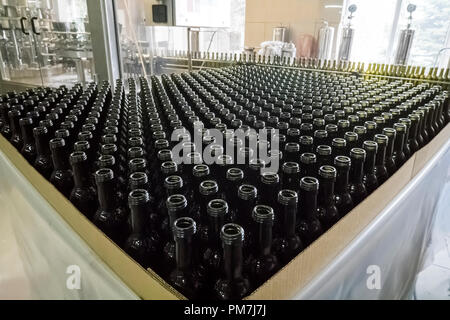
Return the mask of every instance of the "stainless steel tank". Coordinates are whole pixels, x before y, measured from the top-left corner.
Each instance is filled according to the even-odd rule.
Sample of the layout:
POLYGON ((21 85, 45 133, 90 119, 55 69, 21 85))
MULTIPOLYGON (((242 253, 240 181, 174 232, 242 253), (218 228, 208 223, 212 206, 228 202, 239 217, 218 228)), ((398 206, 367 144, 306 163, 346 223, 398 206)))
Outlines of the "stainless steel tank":
POLYGON ((330 60, 332 51, 334 36, 335 29, 334 28, 329 26, 328 22, 324 21, 324 25, 320 28, 318 38, 318 51, 317 58, 319 59, 326 60, 330 60))
POLYGON ((409 29, 405 29, 400 31, 399 39, 396 51, 394 63, 397 65, 407 65, 410 54, 413 41, 414 40, 415 30, 409 29))
POLYGON ((350 59, 353 41, 354 35, 354 28, 348 26, 343 28, 342 32, 341 41, 339 49, 338 58, 339 61, 349 61, 350 59))

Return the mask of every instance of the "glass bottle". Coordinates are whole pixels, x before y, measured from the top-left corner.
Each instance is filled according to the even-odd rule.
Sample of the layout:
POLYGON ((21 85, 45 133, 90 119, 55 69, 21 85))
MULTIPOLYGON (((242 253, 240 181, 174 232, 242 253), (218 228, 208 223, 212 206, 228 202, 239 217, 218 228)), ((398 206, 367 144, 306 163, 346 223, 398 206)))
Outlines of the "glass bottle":
POLYGON ((398 169, 407 161, 406 156, 404 152, 404 146, 406 130, 406 126, 403 124, 397 123, 393 125, 396 132, 396 136, 394 146, 394 152, 393 156, 397 169, 398 169))
POLYGON ((36 145, 37 156, 34 165, 35 169, 46 179, 50 179, 53 169, 53 164, 49 144, 49 140, 48 129, 45 127, 37 127, 33 129, 33 134, 35 139, 36 145))
POLYGON ((411 122, 411 125, 409 133, 408 142, 410 149, 412 154, 416 153, 419 149, 419 144, 417 140, 419 123, 420 119, 419 115, 415 114, 410 114, 408 117, 411 122))
POLYGON ((397 133, 395 129, 391 128, 384 128, 383 131, 383 135, 387 136, 389 140, 388 139, 388 143, 386 151, 386 160, 385 164, 388 171, 388 175, 390 176, 394 174, 397 170, 397 167, 393 156, 394 154, 394 146, 396 139, 396 137, 397 133))
POLYGON ((34 138, 33 131, 33 125, 34 125, 32 117, 27 117, 19 120, 19 123, 21 128, 21 132, 23 139, 23 146, 21 152, 24 157, 28 162, 32 164, 35 160, 37 155, 34 138))
POLYGON ((303 246, 301 239, 295 232, 297 212, 298 212, 298 194, 294 191, 285 189, 280 191, 277 198, 277 209, 275 217, 275 225, 279 226, 275 230, 275 238, 273 244, 274 252, 282 263, 287 263, 297 255, 302 250, 303 246))
POLYGON ((375 171, 376 158, 378 150, 378 144, 373 141, 366 141, 363 143, 363 147, 366 152, 366 157, 364 165, 364 173, 363 182, 366 187, 367 193, 369 195, 378 188, 379 184, 375 171))
POLYGON ((22 150, 21 149, 23 145, 23 141, 21 132, 20 127, 19 120, 21 116, 21 112, 18 110, 14 109, 10 111, 9 110, 8 115, 10 123, 11 136, 10 141, 13 146, 18 150, 22 150))
POLYGON ((250 275, 253 284, 257 287, 260 285, 274 274, 278 268, 278 259, 272 252, 272 232, 274 220, 274 211, 271 207, 263 205, 258 205, 252 210, 252 215, 256 238, 254 250, 252 253, 252 257, 250 263, 250 275))
POLYGON ((386 135, 378 134, 374 137, 375 142, 378 144, 378 149, 376 157, 375 168, 375 174, 377 178, 379 186, 380 185, 382 185, 389 177, 388 171, 386 165, 386 156, 389 139, 386 135))
POLYGON ((349 186, 349 175, 351 164, 351 158, 344 156, 339 156, 335 158, 334 165, 337 171, 337 175, 335 187, 335 203, 339 213, 340 217, 344 216, 354 208, 353 200, 350 194, 348 186, 349 186))
POLYGON ((250 282, 243 275, 243 264, 244 260, 243 251, 243 245, 245 238, 244 230, 241 226, 234 224, 225 224, 221 231, 221 236, 223 251, 223 278, 217 281, 214 288, 217 298, 221 300, 240 300, 247 296, 250 292, 250 282))
POLYGON ((73 174, 70 167, 65 141, 65 139, 57 138, 50 140, 50 147, 52 155, 53 165, 54 169, 52 173, 50 178, 50 182, 63 194, 68 198, 73 188, 73 174))
POLYGON ((307 246, 317 239, 323 232, 321 224, 317 217, 317 199, 319 187, 319 181, 313 177, 303 177, 300 182, 300 191, 299 198, 300 202, 299 215, 297 218, 298 224, 296 228, 299 235, 306 247, 307 246))
POLYGON ((128 204, 130 211, 130 218, 131 232, 126 241, 124 247, 124 251, 126 252, 135 260, 145 268, 148 268, 151 264, 155 264, 157 263, 159 244, 155 239, 148 236, 147 231, 148 217, 149 217, 148 213, 150 204, 150 196, 146 189, 135 189, 129 193, 128 200, 128 204))
POLYGON ((175 244, 175 250, 176 268, 170 273, 170 283, 179 291, 191 299, 199 298, 204 288, 204 281, 197 271, 197 269, 194 264, 195 237, 197 230, 196 222, 192 218, 186 217, 181 217, 174 222, 173 227, 173 233, 175 244))
POLYGON ((114 172, 110 169, 101 169, 96 172, 95 179, 96 180, 99 206, 92 220, 95 225, 99 228, 109 237, 118 244, 122 244, 128 234, 127 231, 127 222, 126 224, 127 217, 126 212, 119 202, 116 196, 116 182, 114 176, 114 172))
POLYGON ((335 168, 331 166, 326 165, 319 168, 319 189, 318 200, 317 217, 321 223, 324 231, 325 231, 332 227, 339 219, 339 213, 334 201, 335 193, 334 194, 335 187, 335 183, 337 175, 337 172, 335 168))
POLYGON ((74 179, 74 187, 70 195, 70 201, 85 215, 89 218, 92 218, 96 210, 97 200, 96 190, 94 188, 90 183, 90 175, 88 169, 89 164, 87 156, 85 152, 75 152, 70 155, 70 165, 71 163, 74 179))
POLYGON ((352 197, 353 201, 355 207, 367 197, 367 190, 363 182, 364 167, 364 163, 366 158, 366 150, 358 148, 353 148, 350 153, 351 163, 350 173, 349 192, 352 197))
POLYGON ((294 162, 285 162, 282 167, 282 183, 283 189, 289 189, 294 191, 298 191, 300 178, 300 167, 298 163, 294 162))
POLYGON ((276 201, 272 195, 277 194, 280 190, 280 178, 277 173, 269 172, 265 172, 261 175, 260 190, 260 198, 259 203, 265 205, 270 206, 274 208, 276 207, 276 201))

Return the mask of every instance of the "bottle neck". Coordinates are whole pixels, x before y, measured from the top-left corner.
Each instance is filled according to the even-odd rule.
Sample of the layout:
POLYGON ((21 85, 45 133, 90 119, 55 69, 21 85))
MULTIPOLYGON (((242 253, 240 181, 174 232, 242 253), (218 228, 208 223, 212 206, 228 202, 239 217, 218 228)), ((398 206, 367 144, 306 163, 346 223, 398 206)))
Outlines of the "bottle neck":
POLYGON ((192 236, 188 236, 188 237, 181 238, 177 238, 175 241, 176 249, 176 257, 177 269, 180 271, 187 272, 192 269, 190 268, 192 267, 193 245, 192 236))
POLYGON ((363 179, 363 166, 364 168, 363 161, 360 159, 353 159, 350 171, 350 181, 354 184, 362 183, 363 179))
POLYGON ((63 147, 59 147, 53 150, 52 151, 52 156, 54 167, 57 170, 69 170, 69 162, 67 156, 66 148, 65 146, 63 147))
POLYGON ((258 245, 259 255, 261 256, 265 256, 270 255, 271 251, 272 241, 272 230, 273 224, 274 223, 271 222, 267 223, 258 223, 258 245))
POLYGON ((275 201, 274 195, 277 195, 279 190, 279 183, 270 183, 272 184, 261 183, 261 199, 269 205, 269 206, 274 207, 276 202, 275 201))
POLYGON ((416 121, 412 121, 409 133, 409 140, 415 140, 417 139, 418 131, 418 122, 416 121))
POLYGON ((76 188, 84 188, 88 186, 89 184, 89 179, 88 162, 86 159, 85 161, 79 162, 72 165, 73 172, 74 178, 74 183, 76 188))
POLYGON ((114 180, 109 180, 111 181, 106 181, 97 183, 98 193, 98 198, 101 210, 107 212, 112 212, 115 208, 115 191, 114 187, 115 183, 114 180))
POLYGON ((394 146, 395 152, 399 153, 403 152, 405 139, 405 133, 403 132, 397 132, 397 135, 395 141, 395 148, 394 146))
POLYGON ((372 174, 374 171, 376 159, 376 152, 374 151, 366 151, 367 153, 366 162, 365 160, 364 169, 366 174, 372 174))
POLYGON ((380 143, 377 154, 376 155, 376 166, 383 166, 385 165, 386 153, 386 149, 387 151, 386 145, 381 145, 380 143))
POLYGON ((394 150, 394 137, 389 137, 389 139, 386 150, 386 158, 392 158, 394 150))
POLYGON ((35 143, 33 133, 33 129, 32 125, 24 125, 26 126, 22 126, 22 135, 24 143, 25 144, 30 145, 34 145, 35 143))
POLYGON ((337 167, 337 169, 336 190, 338 194, 342 194, 347 193, 347 191, 349 180, 349 174, 350 168, 346 167, 337 167))
POLYGON ((49 139, 47 135, 38 135, 35 140, 36 140, 36 147, 37 155, 43 157, 48 157, 50 156, 49 139))
POLYGON ((300 189, 300 196, 299 200, 301 204, 301 211, 306 220, 311 221, 311 220, 315 220, 316 216, 317 206, 317 198, 318 192, 314 191, 306 191, 302 189, 300 189))
POLYGON ((297 203, 292 203, 294 204, 279 204, 281 221, 280 221, 283 232, 283 236, 287 238, 289 238, 295 236, 296 217, 297 213, 297 203))
POLYGON ((334 199, 334 189, 335 184, 333 180, 334 179, 325 178, 321 177, 320 179, 319 198, 319 202, 323 205, 328 206, 332 204, 334 199))
POLYGON ((208 238, 211 248, 218 249, 220 248, 221 239, 220 238, 220 233, 222 228, 225 223, 225 218, 223 215, 213 216, 209 215, 209 229, 208 238))
POLYGON ((239 224, 243 227, 248 226, 251 222, 251 213, 256 204, 254 199, 248 200, 246 200, 238 198, 237 215, 237 220, 239 224))
POLYGON ((237 243, 233 244, 223 244, 224 260, 224 269, 227 279, 230 281, 242 279, 243 259, 243 250, 242 243, 237 243))
POLYGON ((132 233, 136 235, 142 235, 145 231, 146 222, 146 218, 148 210, 146 203, 144 203, 140 204, 132 205, 131 208, 130 221, 131 225, 132 233))

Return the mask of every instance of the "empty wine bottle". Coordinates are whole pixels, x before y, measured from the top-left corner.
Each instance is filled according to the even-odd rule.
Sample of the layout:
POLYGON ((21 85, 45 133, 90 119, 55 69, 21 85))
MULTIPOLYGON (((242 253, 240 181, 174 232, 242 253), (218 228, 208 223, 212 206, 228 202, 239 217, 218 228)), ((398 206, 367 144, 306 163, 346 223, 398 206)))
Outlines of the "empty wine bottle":
POLYGON ((337 171, 336 185, 335 192, 335 204, 338 210, 340 217, 344 216, 353 209, 354 205, 353 200, 349 191, 349 175, 351 164, 351 158, 344 156, 339 156, 335 158, 334 165, 337 171))
POLYGON ((95 212, 97 203, 96 202, 97 198, 96 191, 90 183, 89 166, 88 159, 86 153, 77 151, 70 155, 70 161, 72 168, 74 179, 74 187, 70 194, 70 201, 86 216, 91 219, 95 212))
POLYGON ((416 153, 419 149, 419 144, 417 140, 418 131, 420 118, 417 114, 410 114, 408 117, 411 122, 411 126, 410 128, 408 140, 408 144, 410 148, 412 154, 416 153))
POLYGON ((33 129, 33 134, 35 139, 37 156, 34 164, 35 169, 43 176, 47 179, 49 179, 53 171, 53 165, 49 143, 48 129, 45 127, 37 127, 33 129))
POLYGON ((375 168, 375 174, 379 185, 382 185, 389 177, 388 171, 386 165, 386 156, 389 139, 386 135, 378 134, 374 137, 375 142, 378 144, 378 149, 376 157, 375 168))
POLYGON ((392 128, 384 128, 383 130, 383 134, 389 138, 388 143, 386 151, 386 160, 385 164, 388 171, 388 175, 390 176, 394 174, 396 172, 397 168, 393 155, 394 155, 394 147, 396 139, 396 134, 397 136, 396 130, 392 128))
POLYGON ((299 253, 303 249, 303 245, 301 239, 295 232, 298 204, 298 194, 294 191, 285 189, 280 191, 278 194, 277 201, 278 205, 276 206, 277 210, 275 216, 275 224, 278 228, 275 228, 275 238, 273 244, 274 252, 282 263, 287 263, 299 253))
POLYGON ((53 165, 54 169, 52 173, 50 178, 50 182, 63 194, 68 198, 69 197, 74 185, 73 178, 73 174, 70 168, 69 160, 65 142, 65 140, 60 138, 57 138, 50 140, 50 147, 52 155, 53 165))
POLYGON ((175 250, 176 266, 175 270, 170 273, 170 280, 171 284, 182 293, 194 299, 200 296, 205 285, 204 281, 197 271, 194 265, 193 255, 195 244, 195 235, 197 231, 196 222, 191 218, 187 217, 183 217, 176 220, 173 225, 173 233, 175 244, 175 250))
POLYGON ((127 217, 126 210, 122 207, 120 205, 116 196, 116 182, 114 176, 114 172, 110 169, 101 169, 96 172, 95 178, 97 186, 99 208, 97 210, 92 220, 95 225, 99 228, 109 237, 118 244, 122 244, 128 233, 126 232, 127 226, 126 221, 127 217))
POLYGON ((214 284, 218 279, 218 274, 220 274, 221 269, 220 269, 223 262, 223 253, 221 249, 220 231, 228 218, 229 209, 226 201, 221 199, 215 199, 210 201, 207 205, 208 224, 204 231, 206 233, 208 240, 207 246, 202 255, 202 265, 205 271, 208 284, 214 284))
POLYGON ((21 128, 21 132, 23 139, 23 146, 21 152, 24 157, 29 163, 33 164, 36 158, 37 154, 35 145, 35 141, 33 133, 33 129, 34 123, 32 117, 26 117, 19 120, 19 123, 21 128))
POLYGON ((299 212, 300 216, 297 217, 298 224, 296 230, 305 246, 309 245, 319 237, 323 232, 323 230, 320 222, 317 218, 317 199, 319 187, 319 181, 313 177, 303 177, 300 182, 300 207, 299 212))
POLYGON ((407 161, 406 156, 404 152, 404 148, 406 129, 406 125, 398 123, 394 124, 395 125, 393 126, 396 131, 396 136, 394 146, 394 152, 393 156, 395 163, 396 167, 399 168, 407 161))
POLYGON ((367 190, 363 182, 364 168, 364 164, 366 157, 366 150, 358 148, 353 148, 350 153, 351 163, 350 174, 349 191, 353 201, 355 207, 367 197, 367 190))
POLYGON ((128 205, 130 209, 130 217, 131 233, 125 242, 124 249, 128 254, 145 268, 146 268, 152 265, 156 267, 159 250, 159 244, 158 239, 153 238, 148 235, 146 227, 149 222, 148 220, 149 216, 148 214, 150 205, 150 196, 146 189, 135 189, 129 193, 128 200, 128 205))
POLYGON ((366 152, 366 157, 364 165, 364 173, 363 182, 366 188, 368 196, 369 195, 378 188, 379 184, 377 177, 375 173, 376 156, 378 151, 378 144, 373 141, 366 141, 363 143, 363 147, 366 152))
POLYGON ((250 293, 250 284, 248 279, 243 276, 243 263, 244 259, 243 254, 243 245, 245 238, 244 230, 241 226, 234 224, 227 224, 222 227, 221 234, 223 253, 223 270, 224 274, 223 278, 218 280, 215 285, 215 292, 218 299, 225 300, 235 300, 242 299, 250 293))
POLYGON ((282 167, 282 174, 283 188, 285 189, 289 189, 297 192, 299 187, 300 175, 300 167, 298 163, 294 162, 285 162, 282 167))
POLYGON ((20 150, 23 146, 23 140, 21 132, 20 127, 19 121, 21 116, 21 112, 20 111, 16 109, 12 109, 12 110, 8 112, 8 115, 10 123, 11 136, 10 141, 13 146, 18 150, 20 150))
POLYGON ((274 211, 271 207, 263 205, 258 205, 253 209, 252 214, 253 222, 255 231, 255 235, 257 238, 250 263, 250 275, 253 283, 257 286, 261 285, 264 281, 274 274, 278 267, 278 260, 272 252, 272 233, 274 217, 274 211))
POLYGON ((337 172, 335 168, 331 166, 326 165, 319 168, 319 189, 318 200, 317 217, 321 223, 324 231, 325 231, 332 227, 340 218, 339 213, 334 201, 335 193, 334 191, 335 187, 335 183, 337 175, 337 172))
POLYGON ((167 211, 168 216, 163 223, 162 229, 166 242, 163 249, 163 260, 160 271, 167 275, 168 272, 174 268, 176 260, 176 254, 174 237, 173 228, 175 221, 179 218, 188 216, 187 207, 188 203, 184 195, 179 194, 175 194, 168 197, 166 201, 167 211))

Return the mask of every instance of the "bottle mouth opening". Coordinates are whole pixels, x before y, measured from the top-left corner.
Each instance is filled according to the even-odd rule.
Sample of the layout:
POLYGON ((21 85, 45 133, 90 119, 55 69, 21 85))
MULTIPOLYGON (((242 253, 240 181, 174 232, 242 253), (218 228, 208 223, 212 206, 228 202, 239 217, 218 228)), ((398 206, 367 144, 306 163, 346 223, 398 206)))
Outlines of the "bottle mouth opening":
POLYGON ((77 152, 73 152, 70 156, 70 162, 73 164, 79 163, 87 160, 87 156, 85 152, 79 151, 75 151, 77 152))
MULTIPOLYGON (((202 161, 202 155, 198 152, 191 152, 186 155, 186 164, 200 164, 202 161)), ((194 146, 195 148, 195 145, 194 146)))
POLYGON ((228 245, 239 244, 243 242, 244 241, 245 233, 243 228, 239 225, 230 223, 223 226, 221 232, 221 238, 224 243, 224 244, 228 245))
POLYGON ((334 140, 333 138, 332 145, 334 147, 345 147, 346 145, 346 140, 341 138, 335 138, 334 140))
POLYGON ((377 123, 372 121, 366 121, 364 124, 365 128, 368 130, 375 130, 377 127, 377 123))
POLYGON ((407 129, 405 124, 400 123, 396 123, 395 125, 394 123, 394 128, 396 131, 397 132, 405 132, 406 130, 407 129))
POLYGON ((301 136, 300 139, 300 143, 303 145, 312 145, 313 143, 313 137, 309 136, 301 136))
POLYGON ((35 127, 33 130, 34 134, 37 135, 44 135, 48 133, 48 129, 46 127, 38 126, 40 127, 35 127))
POLYGON ((170 190, 177 189, 181 188, 183 185, 183 181, 181 177, 179 176, 170 176, 166 178, 164 182, 165 187, 170 190))
POLYGON ((290 174, 295 174, 300 172, 300 167, 298 163, 294 162, 285 162, 282 167, 282 171, 285 173, 290 174))
POLYGON ((129 158, 138 158, 143 157, 144 153, 143 149, 140 147, 133 147, 128 149, 128 154, 129 158))
POLYGON ((140 185, 145 184, 148 182, 148 177, 146 173, 140 172, 136 172, 130 175, 130 179, 131 183, 135 185, 140 184, 140 185))
POLYGON ((57 138, 50 140, 50 145, 51 149, 55 149, 57 148, 64 147, 66 145, 65 140, 62 138, 57 138))
POLYGON ((220 215, 226 215, 228 212, 228 206, 227 202, 221 199, 217 199, 210 201, 208 204, 207 211, 210 216, 216 217, 220 215))
POLYGON ((252 200, 256 199, 257 195, 257 190, 254 186, 246 184, 242 185, 241 185, 238 190, 238 197, 243 200, 252 200))
POLYGON ((249 162, 249 167, 254 170, 258 170, 260 169, 265 168, 266 164, 264 160, 260 159, 251 159, 249 162))
POLYGON ((173 228, 173 232, 175 240, 178 239, 182 239, 187 238, 192 236, 197 232, 197 228, 196 223, 192 218, 187 217, 183 217, 178 219, 174 222, 173 228))
POLYGON ((296 191, 285 189, 285 190, 281 190, 278 195, 278 202, 283 205, 296 205, 298 202, 298 195, 296 191))
POLYGON ((311 153, 303 153, 300 158, 301 163, 306 164, 313 164, 317 162, 317 158, 315 154, 311 153))
POLYGON ((346 141, 348 141, 353 142, 358 140, 359 136, 356 132, 346 132, 344 136, 345 136, 346 141))
POLYGON ((167 149, 163 149, 165 150, 160 150, 157 155, 158 159, 161 161, 170 161, 172 158, 172 151, 171 151, 167 149))
POLYGON ((280 178, 278 174, 273 172, 266 172, 261 175, 261 180, 263 184, 268 184, 268 185, 272 184, 276 184, 280 182, 280 178))
POLYGON ((161 169, 164 174, 168 174, 177 172, 177 165, 175 162, 169 161, 167 161, 161 164, 161 169))
POLYGON ((243 179, 244 177, 244 173, 241 169, 237 168, 232 168, 227 171, 226 176, 227 180, 232 181, 239 181, 243 179))
POLYGON ((361 159, 365 160, 366 156, 366 151, 363 149, 359 148, 355 148, 351 150, 350 155, 352 158, 357 159, 361 159))
POLYGON ((334 179, 337 177, 337 173, 336 169, 332 166, 321 166, 319 170, 319 176, 323 177, 324 178, 334 179))
POLYGON ((338 167, 344 167, 349 168, 351 165, 351 159, 349 157, 343 156, 337 156, 335 159, 334 164, 338 167))
POLYGON ((395 129, 391 128, 384 128, 383 130, 383 134, 385 134, 387 136, 393 138, 391 137, 396 137, 396 135, 397 131, 395 129))
POLYGON ((138 189, 130 192, 128 199, 129 204, 130 206, 135 205, 140 205, 149 202, 149 194, 146 190, 142 189, 138 189))
POLYGON ((155 148, 158 149, 163 149, 168 148, 170 144, 169 143, 168 141, 164 139, 160 139, 160 140, 155 141, 155 148))
POLYGON ((208 166, 203 164, 198 164, 200 165, 195 165, 193 169, 193 176, 197 178, 205 177, 206 176, 210 174, 210 170, 208 166))
POLYGON ((375 153, 378 149, 378 143, 377 143, 373 141, 365 141, 363 144, 364 150, 369 151, 375 151, 375 153))
POLYGON ((317 154, 325 156, 331 155, 332 153, 332 148, 329 146, 323 145, 319 145, 316 150, 317 154))
POLYGON ((288 152, 299 152, 300 150, 300 145, 297 143, 287 143, 285 147, 285 151, 288 152))
POLYGON ((106 169, 101 169, 96 172, 95 176, 95 180, 98 182, 104 182, 112 180, 114 177, 114 172, 110 169, 108 169, 104 168, 106 169))
POLYGON ((357 136, 362 135, 367 133, 367 128, 362 126, 355 126, 354 129, 354 133, 358 134, 359 135, 357 136))
POLYGON ((302 190, 309 191, 318 191, 319 187, 319 182, 316 178, 312 177, 305 177, 301 179, 300 183, 300 187, 302 190))
POLYGON ((200 194, 207 196, 212 195, 217 193, 219 188, 217 182, 212 180, 207 180, 200 183, 199 190, 200 194))
POLYGON ((233 158, 231 156, 227 155, 222 155, 222 154, 217 157, 217 164, 220 166, 225 166, 233 164, 233 158))
POLYGON ((254 221, 258 223, 273 223, 274 217, 274 211, 271 207, 263 205, 258 205, 253 209, 252 216, 254 221))

